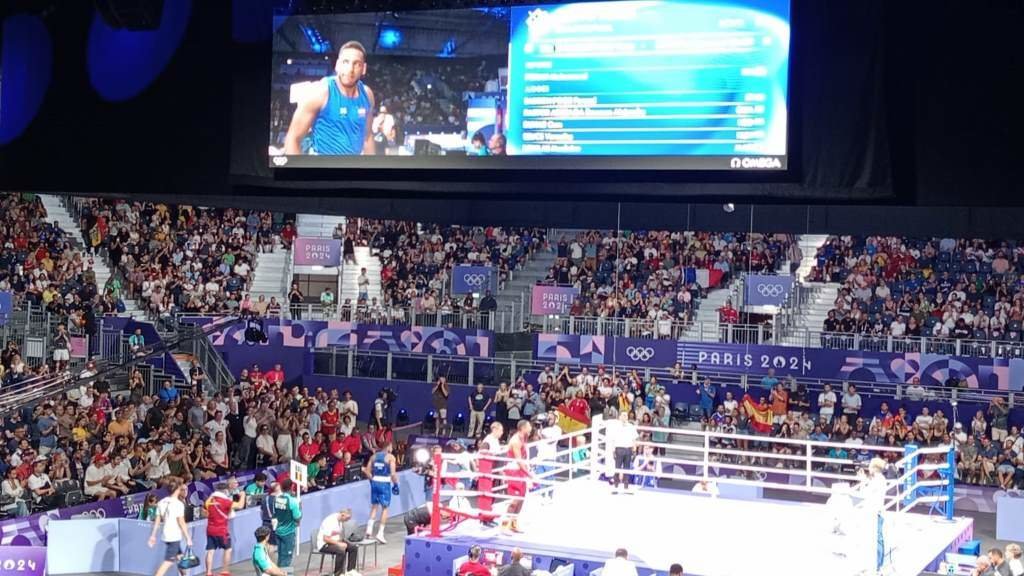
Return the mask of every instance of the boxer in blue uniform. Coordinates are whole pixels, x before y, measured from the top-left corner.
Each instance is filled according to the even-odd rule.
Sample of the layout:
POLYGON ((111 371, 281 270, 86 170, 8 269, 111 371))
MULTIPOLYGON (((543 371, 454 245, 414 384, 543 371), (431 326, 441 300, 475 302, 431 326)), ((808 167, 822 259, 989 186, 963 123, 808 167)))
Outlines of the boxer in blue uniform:
POLYGON ((375 539, 385 544, 384 531, 387 519, 391 496, 400 494, 396 468, 396 459, 391 453, 392 445, 388 441, 373 455, 364 468, 364 473, 370 481, 371 501, 371 508, 367 525, 366 539, 375 539), (372 535, 378 508, 380 512, 379 528, 376 536, 372 535))
POLYGON ((366 50, 359 42, 349 41, 341 47, 335 69, 335 75, 325 77, 317 83, 309 98, 299 104, 293 117, 285 139, 285 155, 303 155, 303 140, 309 137, 309 153, 316 155, 346 155, 375 154, 375 149, 371 129, 375 100, 373 91, 361 81, 366 72, 366 50))

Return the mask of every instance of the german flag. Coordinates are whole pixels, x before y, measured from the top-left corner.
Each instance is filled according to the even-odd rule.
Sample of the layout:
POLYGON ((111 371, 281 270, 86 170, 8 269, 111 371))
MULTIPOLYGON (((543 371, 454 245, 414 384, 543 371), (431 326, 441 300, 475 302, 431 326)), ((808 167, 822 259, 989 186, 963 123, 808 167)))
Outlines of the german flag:
POLYGON ((766 404, 763 407, 748 394, 744 394, 742 401, 742 405, 749 417, 749 422, 752 429, 757 432, 762 433, 767 433, 771 432, 773 419, 770 405, 766 404))

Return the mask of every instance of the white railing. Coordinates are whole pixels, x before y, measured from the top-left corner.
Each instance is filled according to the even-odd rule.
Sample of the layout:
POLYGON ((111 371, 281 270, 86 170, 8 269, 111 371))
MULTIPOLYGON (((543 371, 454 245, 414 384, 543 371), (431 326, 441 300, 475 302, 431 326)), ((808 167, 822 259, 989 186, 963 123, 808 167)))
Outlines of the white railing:
MULTIPOLYGON (((523 451, 524 460, 506 456, 504 448, 494 453, 453 454, 436 451, 433 457, 433 511, 430 533, 436 537, 442 535, 442 516, 453 518, 453 525, 466 518, 515 520, 519 514, 513 504, 557 490, 558 486, 578 482, 604 482, 618 474, 666 480, 718 485, 725 484, 824 496, 836 494, 835 483, 842 483, 868 492, 868 462, 890 462, 874 472, 882 475, 881 507, 876 513, 888 510, 901 513, 940 510, 947 519, 953 519, 954 462, 952 445, 931 447, 859 445, 663 427, 637 426, 642 439, 659 432, 673 441, 639 440, 634 447, 639 451, 653 447, 645 457, 652 465, 649 469, 618 468, 607 439, 609 428, 619 422, 606 421, 598 414, 587 427, 554 438, 532 441, 523 451), (511 494, 513 484, 521 482, 536 489, 532 494, 511 494), (470 506, 467 501, 455 501, 473 496, 491 501, 478 509, 470 506), (936 479, 923 479, 921 475, 932 475, 936 479)), ((429 462, 424 448, 416 458, 421 465, 429 462)))

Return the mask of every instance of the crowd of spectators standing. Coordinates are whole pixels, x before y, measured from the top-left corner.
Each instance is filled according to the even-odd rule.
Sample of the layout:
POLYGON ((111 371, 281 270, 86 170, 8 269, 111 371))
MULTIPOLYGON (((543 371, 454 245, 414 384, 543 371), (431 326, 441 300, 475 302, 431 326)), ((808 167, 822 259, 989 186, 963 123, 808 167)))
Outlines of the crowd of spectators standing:
POLYGON ((817 254, 817 264, 806 279, 811 282, 832 282, 841 284, 838 296, 822 328, 824 332, 837 332, 879 337, 910 338, 923 337, 939 340, 984 340, 1021 341, 1024 318, 1024 270, 1021 265, 1024 247, 1008 241, 974 240, 944 238, 916 239, 897 237, 843 237, 829 237, 817 254))
POLYGON ((361 467, 365 458, 394 436, 385 418, 387 398, 382 394, 373 406, 359 407, 349 393, 289 387, 280 364, 264 371, 256 364, 242 372, 231 390, 209 391, 202 368, 195 366, 190 370, 191 387, 176 387, 169 381, 154 394, 149 394, 141 372, 132 372, 128 391, 115 392, 103 378, 80 385, 57 398, 15 410, 0 419, 0 477, 4 478, 0 507, 5 513, 19 515, 63 505, 83 499, 107 499, 177 483, 223 476, 234 472, 300 460, 308 465, 312 490, 353 478, 352 466, 361 467))
POLYGON ((687 269, 703 269, 720 271, 725 284, 735 272, 775 273, 784 261, 799 262, 799 247, 790 236, 778 234, 771 235, 672 231, 624 231, 618 234, 592 230, 577 233, 575 237, 561 237, 557 244, 557 258, 544 283, 578 287, 580 294, 569 314, 579 317, 626 318, 691 322, 699 302, 708 290, 694 277, 687 277, 687 269))
POLYGON ((280 310, 280 302, 251 301, 246 291, 251 281, 258 251, 271 252, 282 244, 288 249, 295 236, 294 228, 281 213, 213 208, 111 199, 81 198, 74 201, 79 214, 84 244, 92 251, 106 256, 116 272, 102 289, 101 309, 103 313, 117 312, 123 297, 132 297, 153 317, 167 317, 177 312, 204 314, 230 313, 258 308, 265 312, 270 308, 280 310))

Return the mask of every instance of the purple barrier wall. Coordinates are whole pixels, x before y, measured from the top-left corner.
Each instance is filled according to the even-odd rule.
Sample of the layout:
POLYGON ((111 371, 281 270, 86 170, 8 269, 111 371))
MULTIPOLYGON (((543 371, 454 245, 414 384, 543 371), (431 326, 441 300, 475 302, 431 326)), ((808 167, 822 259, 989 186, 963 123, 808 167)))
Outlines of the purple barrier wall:
POLYGON ((1024 391, 1024 359, 1004 359, 961 357, 933 354, 872 352, 777 346, 690 342, 560 334, 540 334, 535 336, 534 359, 546 361, 556 361, 563 364, 613 364, 664 369, 678 362, 688 369, 695 365, 704 371, 763 374, 772 367, 780 377, 791 375, 827 380, 852 380, 886 383, 908 382, 917 375, 924 385, 940 385, 954 372, 966 380, 970 388, 1024 391))
MULTIPOLYGON (((21 518, 11 519, 0 523, 0 545, 11 546, 42 546, 46 544, 46 526, 51 519, 66 520, 76 518, 138 518, 145 500, 149 492, 142 492, 115 499, 88 503, 77 506, 44 512, 21 518)), ((228 478, 224 476, 216 479, 192 482, 189 486, 189 503, 193 506, 201 506, 207 497, 213 493, 215 484, 228 478)), ((272 477, 279 471, 285 469, 283 465, 233 474, 242 486, 249 482, 256 473, 262 471, 272 477)), ((160 498, 167 494, 162 490, 153 490, 160 498)))

